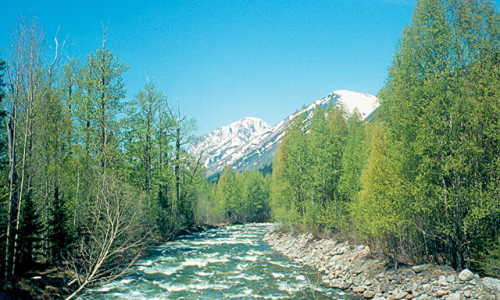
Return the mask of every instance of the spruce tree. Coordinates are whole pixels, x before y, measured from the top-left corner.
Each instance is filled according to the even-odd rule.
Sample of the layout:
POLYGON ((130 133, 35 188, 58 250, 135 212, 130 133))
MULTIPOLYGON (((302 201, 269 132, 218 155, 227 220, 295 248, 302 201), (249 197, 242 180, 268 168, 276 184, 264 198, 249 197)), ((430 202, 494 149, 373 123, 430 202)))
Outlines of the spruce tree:
POLYGON ((56 264, 60 263, 64 257, 65 251, 69 246, 72 240, 71 233, 68 222, 67 206, 63 198, 60 194, 58 188, 55 188, 53 196, 53 202, 51 208, 51 218, 48 223, 49 227, 49 233, 48 237, 50 244, 50 248, 52 255, 52 262, 56 264))
POLYGON ((20 256, 23 258, 21 264, 23 269, 31 268, 33 267, 33 263, 42 248, 43 234, 45 231, 45 225, 38 211, 37 212, 36 202, 33 198, 33 193, 30 191, 25 194, 23 203, 25 207, 24 209, 23 220, 21 230, 22 241, 21 242, 23 254, 20 256))

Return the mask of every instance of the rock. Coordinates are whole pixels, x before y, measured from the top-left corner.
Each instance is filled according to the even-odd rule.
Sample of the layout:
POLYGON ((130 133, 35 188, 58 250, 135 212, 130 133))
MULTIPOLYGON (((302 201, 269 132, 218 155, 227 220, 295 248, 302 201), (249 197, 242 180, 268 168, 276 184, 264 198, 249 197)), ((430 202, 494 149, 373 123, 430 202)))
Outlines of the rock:
POLYGON ((419 273, 427 269, 432 265, 429 264, 425 264, 421 265, 413 266, 412 269, 415 273, 419 273))
POLYGON ((387 298, 386 300, 395 300, 394 296, 391 295, 388 297, 387 298))
POLYGON ((359 287, 354 287, 353 290, 354 293, 362 293, 368 288, 365 286, 357 286, 359 287))
POLYGON ((375 295, 375 293, 374 292, 369 290, 365 290, 363 293, 363 295, 366 299, 370 299, 374 297, 375 295))
POLYGON ((418 298, 415 299, 422 300, 426 300, 430 299, 429 295, 425 294, 420 295, 418 298))
POLYGON ((426 284, 430 282, 430 279, 428 277, 424 277, 423 279, 422 277, 421 284, 426 284))
POLYGON ((343 285, 343 281, 337 280, 332 280, 329 285, 329 286, 333 288, 338 288, 339 290, 342 285, 343 285))
POLYGON ((400 292, 396 294, 394 298, 396 299, 396 300, 405 298, 408 294, 408 293, 404 291, 400 291, 400 292))
POLYGON ((448 294, 450 292, 442 290, 438 290, 435 294, 434 296, 437 297, 441 297, 448 294))
POLYGON ((352 281, 348 280, 349 281, 345 281, 340 287, 340 289, 344 290, 349 289, 352 284, 352 281))
POLYGON ((446 279, 447 282, 452 283, 454 282, 456 278, 455 279, 455 275, 449 275, 446 279))
POLYGON ((447 299, 448 300, 462 300, 462 298, 461 294, 457 293, 456 293, 449 295, 447 299))
POLYGON ((399 275, 398 274, 395 274, 391 275, 387 278, 390 280, 398 280, 399 279, 399 275))
POLYGON ((469 270, 468 269, 464 269, 464 270, 460 272, 459 277, 460 280, 465 281, 469 281, 475 278, 473 273, 469 270))
POLYGON ((419 284, 415 282, 412 284, 411 290, 414 292, 416 292, 418 290, 419 286, 419 284))
POLYGON ((403 271, 403 275, 407 277, 411 277, 415 275, 416 274, 413 270, 409 269, 407 269, 403 271))
POLYGON ((469 298, 473 295, 472 294, 470 290, 465 290, 464 292, 464 296, 468 298, 469 298))
POLYGON ((372 284, 370 280, 366 280, 366 282, 365 280, 363 284, 366 286, 370 286, 372 284))
POLYGON ((449 285, 447 281, 446 282, 446 277, 443 275, 442 275, 439 277, 438 284, 442 286, 446 286, 449 285))
POLYGON ((411 294, 409 294, 404 298, 409 300, 414 298, 415 296, 411 294))
POLYGON ((500 281, 499 279, 489 278, 491 277, 487 277, 483 279, 482 282, 484 286, 492 290, 500 292, 500 281))

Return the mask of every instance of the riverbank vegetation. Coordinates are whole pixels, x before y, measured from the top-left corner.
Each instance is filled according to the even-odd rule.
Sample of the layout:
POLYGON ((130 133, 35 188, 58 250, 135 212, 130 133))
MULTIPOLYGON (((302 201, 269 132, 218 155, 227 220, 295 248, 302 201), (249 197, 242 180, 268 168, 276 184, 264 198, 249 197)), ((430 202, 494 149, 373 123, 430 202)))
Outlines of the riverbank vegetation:
POLYGON ((54 268, 65 274, 65 295, 118 277, 154 244, 168 240, 201 224, 228 224, 274 220, 304 231, 331 232, 368 245, 393 257, 393 264, 433 262, 448 264, 457 269, 472 268, 492 276, 500 276, 500 47, 500 18, 493 2, 465 0, 420 0, 399 43, 384 88, 379 92, 380 107, 367 123, 358 112, 348 112, 343 106, 316 108, 312 116, 297 116, 289 124, 274 161, 272 173, 253 171, 238 173, 228 166, 216 181, 206 180, 200 157, 189 157, 184 148, 195 139, 196 121, 182 114, 179 106, 173 107, 153 80, 145 80, 144 89, 128 97, 122 76, 129 68, 106 45, 106 32, 104 28, 103 43, 85 57, 65 59, 63 44, 56 41, 50 49, 37 19, 22 16, 12 32, 12 43, 0 59, 0 133, 0 206, 0 271, 6 290, 20 277, 32 278, 41 269, 54 268))
POLYGON ((236 173, 231 167, 227 166, 218 181, 213 183, 203 198, 198 199, 197 214, 199 223, 218 224, 233 224, 238 223, 261 222, 269 221, 270 217, 270 203, 269 205, 270 191, 271 175, 264 176, 263 173, 257 170, 240 173, 236 173))
POLYGON ((310 122, 304 117, 298 117, 291 123, 275 158, 271 202, 275 219, 303 230, 328 230, 365 243, 374 248, 391 254, 395 263, 435 262, 448 264, 457 269, 473 268, 491 276, 500 276, 500 258, 498 254, 500 243, 500 129, 499 125, 500 107, 500 18, 496 6, 490 1, 448 0, 419 0, 414 11, 412 23, 406 27, 398 44, 385 86, 379 93, 380 107, 372 123, 363 123, 357 113, 348 114, 341 107, 317 108, 310 122))
POLYGON ((21 16, 12 33, 12 43, 8 49, 6 59, 0 59, 1 140, 0 145, 1 190, 0 255, 1 278, 5 289, 10 289, 23 277, 30 278, 49 269, 58 271, 66 287, 62 292, 71 298, 86 287, 102 284, 120 276, 152 245, 172 239, 177 235, 199 229, 205 224, 212 225, 269 221, 270 176, 257 171, 236 174, 228 167, 216 182, 207 181, 200 157, 190 157, 184 148, 195 139, 196 121, 182 114, 179 106, 173 107, 153 80, 145 80, 144 89, 128 98, 122 76, 129 68, 106 45, 106 27, 102 45, 85 57, 64 59, 64 46, 56 39, 51 51, 37 18, 21 16))
POLYGON ((0 61, 1 139, 0 148, 1 188, 0 257, 1 275, 5 289, 10 289, 20 277, 31 277, 48 268, 57 268, 67 278, 65 294, 108 281, 119 276, 144 253, 150 245, 173 238, 177 234, 196 226, 202 218, 196 216, 198 202, 210 189, 198 158, 188 156, 183 146, 193 141, 196 127, 195 121, 182 114, 179 107, 172 107, 153 80, 147 80, 142 90, 128 99, 122 77, 129 67, 106 47, 106 28, 102 45, 85 57, 65 59, 64 45, 56 40, 51 51, 36 17, 28 18, 22 15, 12 32, 12 43, 0 61))

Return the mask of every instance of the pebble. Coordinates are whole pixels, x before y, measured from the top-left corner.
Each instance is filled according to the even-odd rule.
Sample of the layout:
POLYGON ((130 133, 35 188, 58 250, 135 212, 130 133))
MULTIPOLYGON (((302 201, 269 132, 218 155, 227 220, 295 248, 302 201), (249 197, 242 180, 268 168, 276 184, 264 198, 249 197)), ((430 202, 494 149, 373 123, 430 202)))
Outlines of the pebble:
POLYGON ((374 297, 375 295, 375 293, 374 292, 369 290, 365 290, 363 293, 363 296, 368 299, 370 299, 374 297))
POLYGON ((442 290, 438 290, 435 294, 435 297, 441 297, 448 294, 450 292, 442 290))
POLYGON ((452 294, 448 296, 447 300, 460 300, 462 299, 461 294, 457 293, 453 294, 452 294))

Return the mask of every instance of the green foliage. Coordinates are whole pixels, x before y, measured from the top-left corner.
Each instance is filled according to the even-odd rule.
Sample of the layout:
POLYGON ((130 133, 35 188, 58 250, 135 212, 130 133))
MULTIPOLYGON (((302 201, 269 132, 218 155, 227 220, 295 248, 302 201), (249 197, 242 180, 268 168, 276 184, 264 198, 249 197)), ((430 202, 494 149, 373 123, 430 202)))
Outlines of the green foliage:
MULTIPOLYGON (((483 91, 476 81, 491 71, 491 67, 479 70, 478 66, 494 66, 499 40, 500 19, 491 1, 425 1, 419 2, 413 16, 413 24, 407 27, 397 49, 386 86, 380 94, 383 111, 381 118, 385 123, 388 133, 389 142, 398 156, 396 160, 402 162, 396 169, 403 185, 400 198, 413 213, 407 220, 414 225, 414 229, 431 239, 429 251, 442 253, 446 262, 458 268, 468 267, 471 254, 470 246, 485 230, 484 226, 489 216, 492 204, 497 201, 493 187, 496 181, 495 156, 486 157, 485 153, 498 152, 498 137, 485 134, 497 128, 497 122, 490 112, 498 112, 498 101, 485 97, 483 91)), ((489 73, 491 82, 498 81, 489 73)))
POLYGON ((269 214, 270 180, 271 176, 265 176, 257 170, 244 172, 239 174, 234 172, 230 166, 226 166, 218 182, 210 185, 206 180, 201 184, 203 191, 198 194, 202 196, 198 202, 196 210, 197 220, 207 223, 235 223, 258 222, 264 222, 269 220, 269 214))

